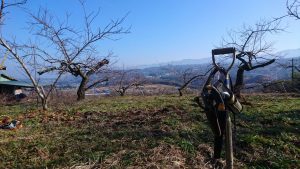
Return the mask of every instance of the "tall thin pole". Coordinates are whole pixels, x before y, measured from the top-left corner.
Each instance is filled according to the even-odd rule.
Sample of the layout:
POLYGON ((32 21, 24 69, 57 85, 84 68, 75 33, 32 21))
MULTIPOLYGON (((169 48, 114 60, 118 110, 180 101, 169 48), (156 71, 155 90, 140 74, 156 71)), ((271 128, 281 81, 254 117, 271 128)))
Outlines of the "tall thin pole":
MULTIPOLYGON (((35 69, 34 79, 37 80, 37 72, 36 61, 36 57, 35 52, 33 56, 34 60, 34 71, 35 69)), ((37 103, 37 109, 39 106, 39 99, 38 94, 36 99, 37 103)))
POLYGON ((292 81, 294 81, 294 59, 292 57, 292 72, 291 77, 292 75, 291 79, 292 77, 292 81))
POLYGON ((226 169, 233 169, 233 149, 232 134, 231 119, 229 113, 230 112, 226 112, 226 122, 225 137, 226 145, 225 143, 226 152, 225 150, 226 162, 226 169))

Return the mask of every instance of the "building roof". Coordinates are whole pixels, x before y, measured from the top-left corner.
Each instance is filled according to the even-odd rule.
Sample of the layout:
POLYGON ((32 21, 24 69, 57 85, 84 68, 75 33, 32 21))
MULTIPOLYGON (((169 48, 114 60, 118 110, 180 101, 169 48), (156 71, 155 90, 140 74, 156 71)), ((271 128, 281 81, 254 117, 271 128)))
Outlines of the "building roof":
POLYGON ((10 80, 5 78, 1 76, 0 77, 0 82, 5 81, 10 81, 10 80))
POLYGON ((14 80, 10 80, 12 79, 7 76, 2 74, 1 73, 0 80, 0 85, 16 86, 19 87, 33 88, 34 86, 31 84, 25 82, 14 80))
POLYGON ((33 88, 34 86, 25 82, 17 81, 0 81, 0 85, 5 85, 16 86, 20 87, 33 88))

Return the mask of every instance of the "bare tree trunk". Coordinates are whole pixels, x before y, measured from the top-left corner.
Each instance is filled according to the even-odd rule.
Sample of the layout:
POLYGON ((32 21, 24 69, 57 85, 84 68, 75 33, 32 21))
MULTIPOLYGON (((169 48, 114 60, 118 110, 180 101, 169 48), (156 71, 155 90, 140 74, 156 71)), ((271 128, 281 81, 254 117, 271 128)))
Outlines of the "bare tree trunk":
POLYGON ((234 93, 238 99, 239 98, 241 97, 241 91, 244 84, 244 72, 245 70, 243 66, 239 68, 237 72, 235 85, 234 86, 234 93))
POLYGON ((246 64, 245 64, 239 67, 238 72, 237 70, 236 82, 234 86, 234 94, 237 96, 235 97, 241 98, 241 91, 243 87, 244 83, 244 71, 247 70, 245 71, 249 71, 259 68, 264 67, 271 64, 275 62, 275 59, 272 59, 268 61, 255 66, 248 67, 250 66, 246 64))
POLYGON ((179 96, 183 96, 182 90, 184 89, 180 88, 178 89, 179 95, 179 96))
POLYGON ((85 99, 85 90, 86 92, 85 87, 87 85, 89 78, 87 77, 82 77, 82 79, 79 87, 77 91, 77 100, 79 101, 85 99))
POLYGON ((126 91, 127 89, 123 87, 116 92, 118 92, 120 96, 125 96, 126 91))
POLYGON ((41 99, 42 103, 42 106, 43 110, 48 110, 48 99, 47 98, 43 98, 41 99))

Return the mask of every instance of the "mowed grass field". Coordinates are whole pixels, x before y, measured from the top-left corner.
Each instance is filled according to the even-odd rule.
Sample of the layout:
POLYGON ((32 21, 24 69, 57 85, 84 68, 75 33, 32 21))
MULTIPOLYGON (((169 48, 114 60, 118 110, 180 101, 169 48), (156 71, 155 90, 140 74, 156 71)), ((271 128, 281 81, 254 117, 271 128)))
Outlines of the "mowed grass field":
MULTIPOLYGON (((193 100, 195 96, 190 95, 181 97, 170 95, 166 96, 139 96, 109 97, 87 100, 69 105, 57 104, 48 111, 38 111, 32 103, 22 103, 15 105, 0 106, 0 115, 8 115, 23 122, 23 128, 15 131, 0 130, 0 168, 115 168, 212 168, 211 160, 213 149, 213 138, 204 113, 193 100)), ((246 100, 252 104, 244 107, 243 113, 236 116, 237 132, 235 146, 235 156, 236 168, 300 168, 300 97, 288 95, 247 95, 246 100)))

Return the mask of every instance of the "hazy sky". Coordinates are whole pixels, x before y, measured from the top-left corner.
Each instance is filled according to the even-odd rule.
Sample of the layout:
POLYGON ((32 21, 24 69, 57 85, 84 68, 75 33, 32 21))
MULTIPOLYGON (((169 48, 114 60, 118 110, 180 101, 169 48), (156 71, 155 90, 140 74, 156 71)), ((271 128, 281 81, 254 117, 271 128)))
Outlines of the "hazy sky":
MULTIPOLYGON (((124 64, 128 66, 150 64, 185 59, 193 59, 209 57, 211 49, 220 44, 222 36, 226 36, 226 32, 232 29, 238 29, 244 24, 252 24, 261 19, 267 19, 280 16, 286 14, 285 0, 179 0, 87 0, 88 10, 96 10, 100 7, 101 11, 99 18, 95 21, 98 25, 105 25, 111 19, 119 18, 130 12, 123 26, 131 26, 131 33, 126 35, 118 36, 122 39, 115 41, 105 40, 100 44, 99 49, 104 53, 112 51, 118 56, 119 64, 124 64)), ((61 19, 63 15, 67 10, 72 16, 70 19, 70 25, 81 26, 80 18, 82 18, 82 11, 77 0, 28 0, 26 7, 34 12, 38 10, 40 6, 47 8, 61 19)), ((12 9, 13 11, 8 14, 6 20, 6 24, 3 30, 7 36, 14 36, 19 40, 25 40, 29 37, 26 31, 26 23, 30 17, 19 9, 12 9)), ((275 41, 275 50, 279 50, 300 48, 300 20, 289 19, 287 32, 269 38, 275 41)))

